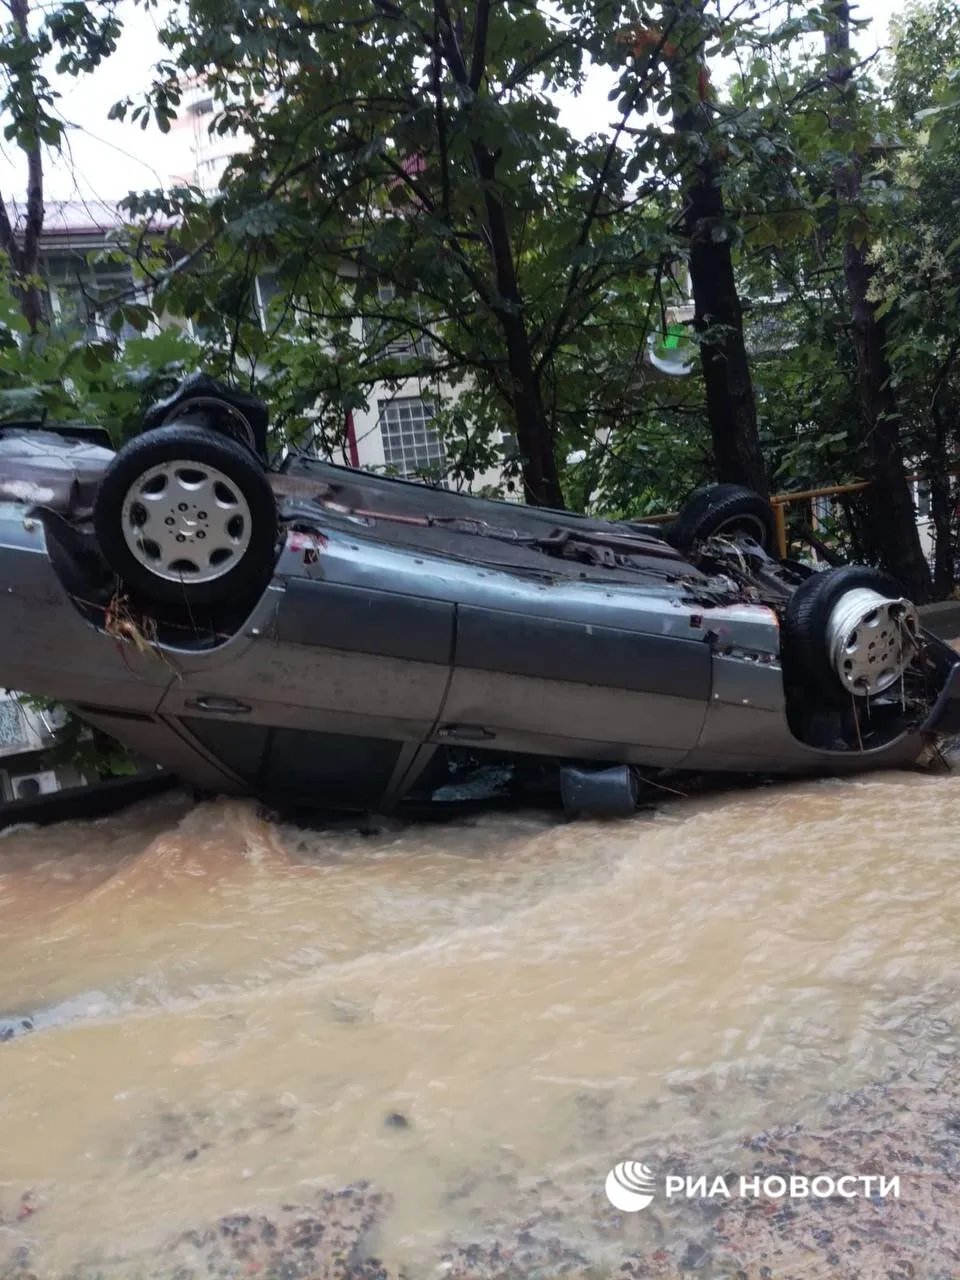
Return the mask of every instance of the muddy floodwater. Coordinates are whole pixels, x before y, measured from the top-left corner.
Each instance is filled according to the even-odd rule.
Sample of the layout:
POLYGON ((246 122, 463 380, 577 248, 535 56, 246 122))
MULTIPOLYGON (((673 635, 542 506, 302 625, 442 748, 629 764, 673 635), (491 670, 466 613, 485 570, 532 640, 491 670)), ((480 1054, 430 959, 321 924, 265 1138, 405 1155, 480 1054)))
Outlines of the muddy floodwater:
POLYGON ((960 776, 912 774, 778 785, 667 802, 626 822, 569 823, 541 813, 487 815, 443 824, 310 831, 266 820, 247 802, 192 803, 175 793, 102 821, 9 831, 0 838, 0 1061, 0 1277, 111 1279, 264 1275, 277 1280, 462 1276, 674 1276, 941 1278, 960 1276, 960 1081, 960 776), (602 1192, 609 1167, 632 1157, 658 1173, 729 1174, 749 1171, 901 1176, 900 1200, 730 1203, 670 1200, 633 1215, 616 1213, 602 1192))

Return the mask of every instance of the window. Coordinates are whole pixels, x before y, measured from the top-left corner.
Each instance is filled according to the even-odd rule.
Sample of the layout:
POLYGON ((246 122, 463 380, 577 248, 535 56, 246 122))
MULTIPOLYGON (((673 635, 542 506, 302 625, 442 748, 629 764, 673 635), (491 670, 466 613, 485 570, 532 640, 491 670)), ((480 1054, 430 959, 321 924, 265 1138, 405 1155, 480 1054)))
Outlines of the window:
MULTIPOLYGON (((114 301, 122 297, 131 303, 139 300, 134 287, 132 272, 119 267, 92 265, 80 261, 73 263, 63 262, 51 265, 51 278, 55 300, 55 318, 59 328, 80 330, 89 342, 115 336, 109 325, 109 317, 114 301), (101 309, 104 302, 109 303, 105 311, 101 309)), ((123 341, 139 336, 135 328, 125 320, 118 335, 123 341)))
MULTIPOLYGON (((379 352, 380 356, 409 357, 417 356, 428 357, 434 353, 431 338, 415 323, 401 334, 384 343, 379 352)), ((364 335, 368 340, 385 332, 396 332, 397 326, 403 327, 402 317, 399 313, 395 322, 380 317, 364 320, 364 335)), ((398 299, 396 288, 391 282, 379 282, 377 288, 377 302, 388 311, 398 299)), ((420 299, 413 301, 412 315, 416 321, 425 322, 426 314, 420 299)))
POLYGON ((196 717, 182 717, 181 722, 216 758, 219 762, 248 782, 255 783, 258 777, 270 729, 262 725, 196 717))
POLYGON ((284 293, 276 273, 271 269, 267 269, 257 275, 256 282, 256 288, 257 300, 261 322, 264 328, 269 328, 269 322, 271 306, 274 299, 284 293))
POLYGON ((404 397, 378 401, 379 420, 384 449, 385 462, 390 469, 403 476, 425 476, 436 479, 441 479, 445 465, 445 452, 439 437, 431 422, 434 412, 434 406, 418 397, 404 397))
POLYGON ((399 741, 342 736, 320 732, 184 716, 181 722, 213 755, 217 761, 253 786, 283 793, 289 797, 344 806, 372 807, 380 801, 392 775, 402 746, 399 741))
POLYGON ((85 292, 84 286, 79 283, 57 283, 56 291, 59 326, 65 329, 80 329, 87 340, 94 341, 101 337, 97 321, 96 311, 92 300, 85 292))
POLYGON ((343 806, 371 807, 378 803, 386 790, 398 760, 402 744, 398 741, 357 737, 279 727, 272 730, 260 782, 265 789, 284 793, 294 798, 298 796, 313 803, 322 802, 343 806))
POLYGON ((15 749, 26 749, 30 744, 21 708, 15 699, 1 699, 0 704, 0 748, 15 749))

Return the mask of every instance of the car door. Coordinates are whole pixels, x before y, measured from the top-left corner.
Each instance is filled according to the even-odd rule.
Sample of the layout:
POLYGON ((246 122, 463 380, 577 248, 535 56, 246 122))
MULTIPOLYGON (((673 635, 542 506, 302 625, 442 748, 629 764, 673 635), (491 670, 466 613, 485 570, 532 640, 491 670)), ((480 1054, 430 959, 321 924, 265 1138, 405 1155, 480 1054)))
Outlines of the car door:
POLYGON ((560 617, 512 608, 461 605, 458 609, 455 667, 436 737, 437 741, 470 741, 496 749, 588 758, 618 759, 634 763, 666 766, 679 763, 697 742, 710 698, 711 653, 702 636, 688 639, 641 629, 651 621, 638 607, 633 625, 604 625, 587 611, 579 617, 560 617))
POLYGON ((453 603, 300 576, 277 581, 241 633, 214 652, 182 659, 181 678, 168 689, 160 710, 255 791, 297 801, 365 806, 374 802, 407 767, 436 724, 449 678, 455 611, 453 603))

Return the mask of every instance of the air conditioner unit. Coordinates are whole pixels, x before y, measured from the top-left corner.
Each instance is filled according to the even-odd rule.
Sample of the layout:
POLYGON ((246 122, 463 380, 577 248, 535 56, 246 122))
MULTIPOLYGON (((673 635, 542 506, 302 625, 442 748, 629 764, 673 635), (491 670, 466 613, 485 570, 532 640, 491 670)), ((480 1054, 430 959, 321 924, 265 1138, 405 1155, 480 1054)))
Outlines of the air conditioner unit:
POLYGON ((32 773, 17 775, 10 775, 9 780, 13 798, 17 800, 29 799, 42 795, 53 793, 59 791, 60 787, 57 775, 54 769, 32 773))

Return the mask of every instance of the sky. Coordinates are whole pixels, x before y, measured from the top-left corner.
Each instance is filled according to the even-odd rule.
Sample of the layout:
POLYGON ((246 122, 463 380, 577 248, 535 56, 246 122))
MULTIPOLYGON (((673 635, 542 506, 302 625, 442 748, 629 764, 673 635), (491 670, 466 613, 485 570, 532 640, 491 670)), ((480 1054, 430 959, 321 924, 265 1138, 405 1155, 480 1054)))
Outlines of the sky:
MULTIPOLYGON (((183 171, 185 134, 161 134, 154 126, 142 131, 138 125, 107 120, 108 109, 117 99, 140 93, 160 52, 156 36, 157 9, 146 10, 124 0, 120 9, 125 25, 117 52, 94 74, 77 80, 61 76, 59 110, 67 125, 68 144, 63 158, 48 157, 46 168, 46 192, 48 200, 114 200, 133 190, 167 185, 171 172, 183 171)), ((602 130, 613 120, 616 106, 608 101, 609 77, 594 72, 579 97, 565 96, 558 99, 562 122, 578 136, 602 130)), ((857 17, 871 19, 870 28, 858 40, 864 56, 886 42, 889 18, 903 7, 903 0, 863 0, 854 11, 857 17)), ((24 167, 21 156, 8 144, 0 144, 0 192, 6 199, 23 200, 24 167)))

